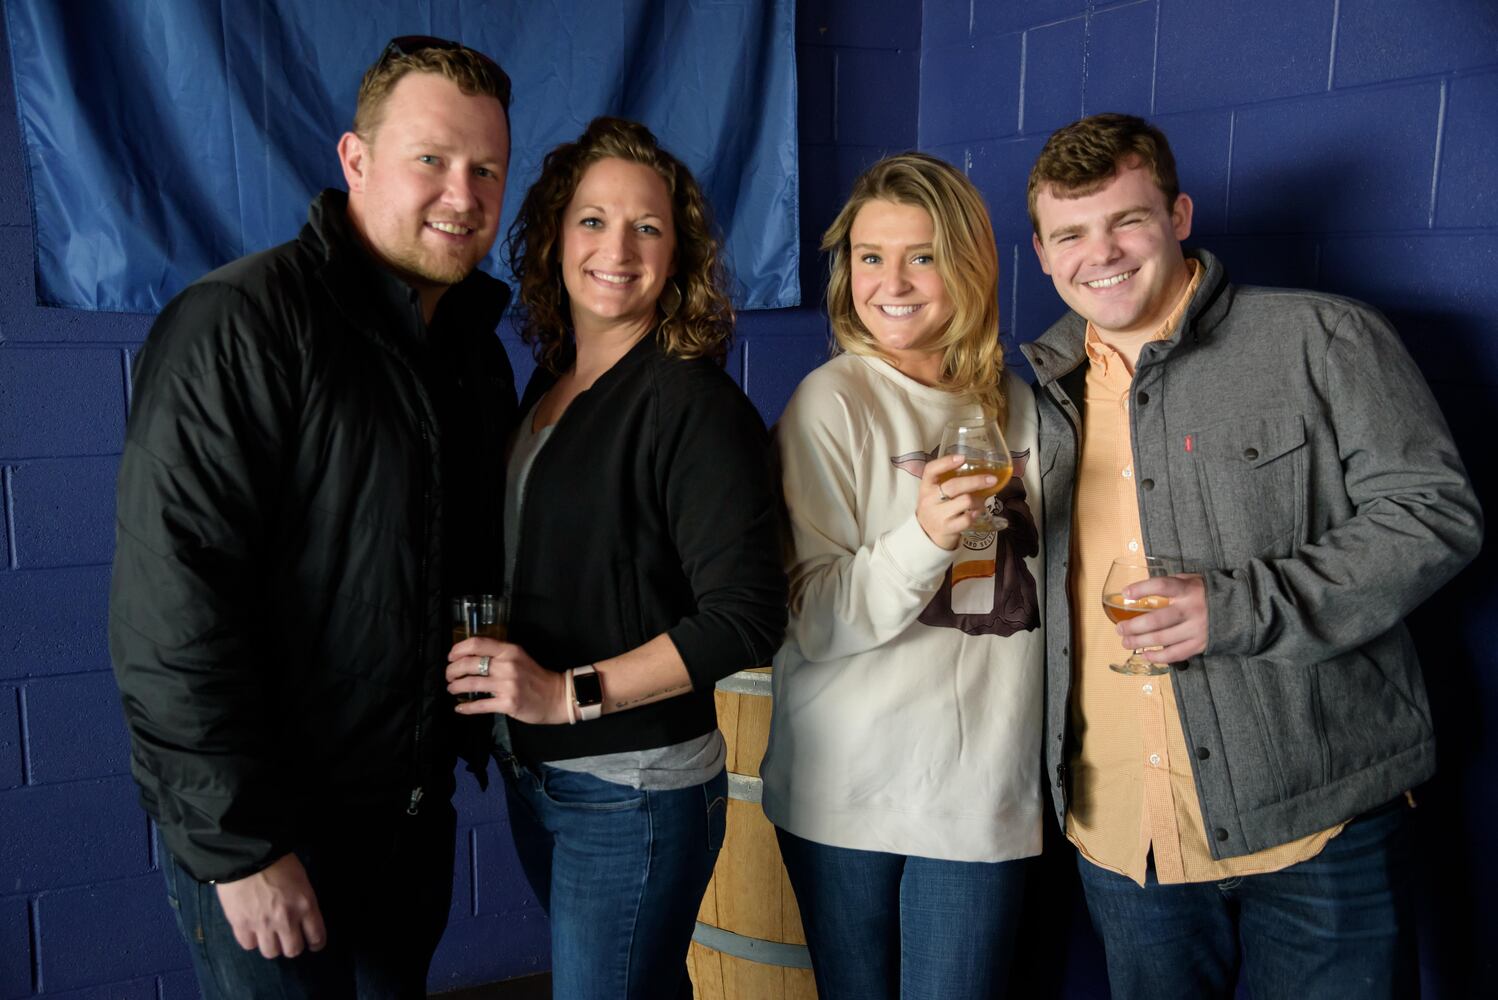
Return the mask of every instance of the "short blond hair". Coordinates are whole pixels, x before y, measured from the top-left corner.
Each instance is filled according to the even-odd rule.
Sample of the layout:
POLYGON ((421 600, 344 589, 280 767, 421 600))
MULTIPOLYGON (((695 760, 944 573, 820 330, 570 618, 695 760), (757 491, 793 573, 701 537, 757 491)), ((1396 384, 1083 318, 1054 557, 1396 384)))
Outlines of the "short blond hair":
POLYGON ((850 232, 856 216, 867 203, 878 200, 923 208, 933 221, 935 265, 953 305, 953 314, 937 345, 943 352, 940 387, 956 395, 973 394, 987 412, 1002 421, 1006 407, 1001 384, 1004 366, 999 334, 998 285, 999 271, 995 237, 984 199, 966 176, 946 162, 923 153, 906 152, 877 161, 857 178, 847 202, 822 237, 821 249, 831 255, 826 307, 834 337, 843 352, 883 358, 877 341, 857 316, 852 294, 850 232))
POLYGON ((382 120, 385 105, 396 84, 407 74, 414 72, 435 74, 454 83, 464 95, 493 97, 500 102, 508 123, 510 100, 510 81, 496 63, 481 53, 455 43, 444 43, 447 47, 424 47, 402 52, 393 40, 364 74, 359 89, 352 131, 366 142, 371 142, 382 120))

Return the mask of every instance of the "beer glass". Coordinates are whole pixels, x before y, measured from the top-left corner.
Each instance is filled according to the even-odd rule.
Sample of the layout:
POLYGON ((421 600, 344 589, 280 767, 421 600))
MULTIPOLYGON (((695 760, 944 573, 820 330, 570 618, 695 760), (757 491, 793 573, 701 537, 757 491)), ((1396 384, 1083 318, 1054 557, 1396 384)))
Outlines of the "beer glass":
MULTIPOLYGON (((453 598, 451 604, 452 637, 454 645, 470 637, 478 636, 504 641, 507 637, 508 603, 505 595, 481 594, 453 598)), ((470 701, 490 697, 488 693, 475 692, 458 695, 459 700, 470 701)))
MULTIPOLYGON (((1150 595, 1134 599, 1125 598, 1123 591, 1127 585, 1155 577, 1168 576, 1181 571, 1177 560, 1151 556, 1129 556, 1114 560, 1104 582, 1102 593, 1103 609, 1108 618, 1116 624, 1168 605, 1170 600, 1162 595, 1150 595)), ((1150 662, 1141 656, 1141 649, 1134 649, 1123 664, 1109 663, 1110 670, 1129 675, 1158 675, 1168 673, 1170 665, 1150 662)))
POLYGON ((989 511, 987 502, 1002 490, 1014 473, 1009 449, 997 422, 989 417, 947 422, 943 431, 939 451, 941 457, 960 453, 966 459, 960 467, 939 477, 938 482, 943 483, 958 477, 987 474, 997 477, 996 485, 972 491, 970 495, 977 498, 982 506, 975 512, 973 524, 962 532, 966 536, 977 536, 1008 527, 1008 519, 989 511))

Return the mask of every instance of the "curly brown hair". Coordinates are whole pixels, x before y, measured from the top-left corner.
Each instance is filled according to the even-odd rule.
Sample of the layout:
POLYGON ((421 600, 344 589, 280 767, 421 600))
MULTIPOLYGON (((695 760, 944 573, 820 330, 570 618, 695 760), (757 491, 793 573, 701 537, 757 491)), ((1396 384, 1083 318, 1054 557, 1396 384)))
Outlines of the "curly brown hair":
POLYGON ((531 347, 539 365, 558 375, 572 365, 575 351, 568 305, 560 268, 562 216, 586 170, 601 159, 615 158, 650 167, 663 178, 671 198, 676 247, 674 285, 681 304, 669 310, 663 303, 676 298, 670 284, 656 306, 660 317, 655 336, 667 354, 684 359, 706 357, 724 363, 734 328, 734 313, 728 292, 728 277, 706 197, 686 166, 661 147, 652 132, 640 123, 613 117, 597 117, 576 141, 560 145, 546 155, 539 178, 528 190, 507 238, 506 257, 518 286, 521 339, 531 347))
POLYGON ((835 341, 843 352, 883 358, 878 343, 858 317, 852 294, 850 232, 860 209, 875 199, 923 208, 933 221, 935 265, 953 305, 953 315, 937 343, 943 354, 941 388, 956 395, 973 395, 987 412, 1003 422, 1007 402, 1002 394, 1003 352, 1000 341, 997 290, 999 271, 995 239, 983 197, 963 173, 944 161, 924 153, 908 152, 884 158, 868 168, 856 179, 847 202, 822 237, 821 249, 829 255, 828 314, 835 341))
POLYGON ((1164 132, 1140 117, 1117 113, 1100 113, 1076 121, 1056 131, 1046 141, 1030 173, 1027 188, 1028 210, 1036 235, 1040 235, 1036 204, 1041 188, 1050 188, 1054 196, 1063 198, 1084 197, 1099 191, 1118 174, 1120 165, 1148 167, 1154 181, 1164 195, 1167 208, 1173 208, 1180 191, 1174 156, 1164 132))

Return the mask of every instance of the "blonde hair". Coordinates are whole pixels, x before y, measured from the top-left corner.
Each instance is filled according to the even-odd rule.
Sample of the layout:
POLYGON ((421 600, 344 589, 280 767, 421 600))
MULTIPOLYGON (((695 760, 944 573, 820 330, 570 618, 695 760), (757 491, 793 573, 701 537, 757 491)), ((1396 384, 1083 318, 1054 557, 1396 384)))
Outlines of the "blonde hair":
POLYGON ((402 49, 400 43, 409 39, 392 40, 375 63, 370 66, 363 76, 358 94, 352 131, 366 142, 371 142, 383 119, 385 106, 396 85, 409 73, 430 73, 451 81, 464 95, 495 97, 500 103, 508 123, 511 82, 502 69, 485 55, 454 42, 411 35, 412 47, 408 50, 402 49))
POLYGON ((587 169, 602 159, 615 158, 647 166, 661 176, 671 197, 676 243, 676 272, 658 302, 657 342, 668 355, 684 359, 707 357, 724 364, 734 328, 734 312, 728 292, 728 277, 706 197, 686 166, 663 149, 646 125, 618 118, 596 117, 575 142, 561 144, 546 155, 539 178, 528 190, 509 234, 506 252, 518 289, 522 340, 531 347, 539 364, 556 375, 569 367, 575 355, 568 304, 560 270, 561 219, 587 169))
POLYGON ((824 234, 820 248, 831 256, 826 306, 834 337, 843 352, 885 358, 877 342, 858 317, 852 297, 850 233, 855 218, 864 205, 875 200, 920 207, 930 216, 934 228, 933 253, 936 268, 953 305, 953 314, 936 345, 943 353, 939 387, 956 395, 974 395, 985 411, 1002 422, 1006 407, 1001 382, 1004 369, 997 300, 998 258, 991 222, 981 195, 962 173, 944 161, 922 153, 906 152, 880 160, 858 177, 846 204, 824 234))

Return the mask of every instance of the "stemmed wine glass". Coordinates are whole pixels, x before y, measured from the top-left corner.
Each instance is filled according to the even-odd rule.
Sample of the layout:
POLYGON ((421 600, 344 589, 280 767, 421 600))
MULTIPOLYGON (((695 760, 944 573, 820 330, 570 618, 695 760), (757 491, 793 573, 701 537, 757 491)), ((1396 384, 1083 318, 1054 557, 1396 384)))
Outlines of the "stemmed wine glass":
MULTIPOLYGON (((1118 623, 1166 606, 1171 602, 1164 595, 1150 595, 1131 600, 1124 596, 1124 590, 1128 585, 1152 578, 1171 575, 1181 571, 1178 561, 1169 558, 1150 556, 1129 556, 1114 560, 1104 582, 1102 593, 1103 611, 1112 622, 1118 623)), ((1142 649, 1135 649, 1123 664, 1109 663, 1110 669, 1126 675, 1158 675, 1168 673, 1170 665, 1148 661, 1140 655, 1142 649)))
POLYGON ((939 477, 939 484, 957 477, 988 474, 997 477, 996 485, 971 491, 971 495, 979 499, 980 507, 975 513, 973 523, 962 532, 966 536, 977 536, 1008 527, 1008 519, 989 512, 986 501, 999 493, 1012 477, 1013 465, 1009 449, 996 420, 988 417, 946 422, 940 444, 939 456, 962 454, 965 460, 960 467, 939 477))

